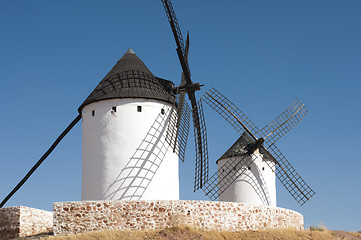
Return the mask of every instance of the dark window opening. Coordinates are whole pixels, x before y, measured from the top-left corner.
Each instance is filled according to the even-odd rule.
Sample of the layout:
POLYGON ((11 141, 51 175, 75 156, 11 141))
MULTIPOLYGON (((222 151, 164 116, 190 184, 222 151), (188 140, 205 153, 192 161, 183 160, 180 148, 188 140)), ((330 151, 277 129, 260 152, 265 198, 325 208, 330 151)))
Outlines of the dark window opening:
POLYGON ((165 111, 162 107, 161 112, 161 114, 164 115, 165 113, 165 111))
POLYGON ((92 110, 92 116, 95 116, 95 110, 92 110))
POLYGON ((142 106, 137 106, 137 110, 138 112, 142 112, 142 106))
POLYGON ((116 106, 113 106, 112 109, 115 113, 117 109, 116 110, 116 106))
POLYGON ((248 170, 251 170, 251 167, 249 165, 248 170))
POLYGON ((265 170, 264 166, 263 168, 262 166, 262 170, 265 170))

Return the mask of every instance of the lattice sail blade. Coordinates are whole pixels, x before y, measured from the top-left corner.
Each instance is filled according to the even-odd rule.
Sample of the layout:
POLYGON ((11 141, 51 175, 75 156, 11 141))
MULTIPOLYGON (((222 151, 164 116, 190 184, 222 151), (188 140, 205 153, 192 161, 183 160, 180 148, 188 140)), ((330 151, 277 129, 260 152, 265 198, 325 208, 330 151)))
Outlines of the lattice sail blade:
POLYGON ((187 102, 184 101, 183 106, 181 112, 178 113, 178 118, 180 118, 180 120, 177 125, 177 132, 176 136, 177 142, 176 148, 178 149, 178 155, 180 159, 184 162, 185 154, 186 147, 188 138, 190 121, 190 113, 191 111, 187 103, 187 102))
POLYGON ((304 105, 298 99, 292 103, 287 109, 271 122, 262 129, 261 129, 260 133, 269 144, 271 144, 275 142, 288 132, 302 120, 306 116, 308 112, 304 105))
POLYGON ((245 128, 239 123, 238 119, 247 127, 249 131, 253 133, 257 133, 258 129, 252 121, 236 106, 228 99, 218 91, 216 89, 212 88, 203 95, 201 99, 203 100, 211 107, 217 112, 227 121, 232 125, 235 130, 242 134, 245 128))
POLYGON ((201 99, 195 106, 192 111, 193 119, 194 132, 195 144, 196 155, 195 168, 195 174, 194 191, 198 190, 199 188, 203 188, 203 186, 208 180, 209 165, 208 158, 208 152, 207 135, 202 103, 201 99))
MULTIPOLYGON (((174 140, 169 141, 172 147, 174 152, 176 152, 180 159, 184 162, 185 152, 188 137, 189 129, 190 109, 188 105, 185 100, 185 96, 186 92, 184 91, 179 91, 176 99, 177 111, 175 115, 175 112, 171 118, 171 121, 169 131, 169 135, 173 140, 174 132, 176 132, 174 140), (176 120, 176 126, 173 125, 176 120)), ((188 61, 189 41, 189 32, 187 38, 185 49, 185 60, 188 61)), ((187 81, 186 81, 184 73, 182 73, 181 78, 181 82, 180 86, 182 87, 186 85, 187 81)))
POLYGON ((212 201, 217 200, 222 193, 237 180, 237 178, 241 175, 247 170, 249 165, 251 165, 254 160, 255 155, 251 154, 251 155, 240 156, 227 159, 226 161, 218 171, 212 175, 202 188, 204 192, 212 201))
POLYGON ((167 127, 166 137, 166 141, 170 146, 172 149, 176 149, 176 143, 177 125, 177 111, 176 111, 173 109, 172 109, 169 114, 169 121, 167 127))
MULTIPOLYGON (((178 149, 178 155, 183 162, 184 162, 185 151, 188 137, 189 129, 190 109, 186 101, 185 100, 185 96, 186 92, 184 91, 180 91, 179 95, 178 108, 177 130, 178 149)), ((189 41, 189 33, 188 31, 185 49, 185 59, 188 63, 189 41)), ((182 71, 181 80, 181 85, 179 86, 184 86, 187 82, 185 78, 185 75, 182 71)))
POLYGON ((179 157, 184 163, 185 153, 188 138, 190 121, 190 113, 191 111, 189 106, 185 100, 181 99, 180 95, 177 95, 176 101, 175 105, 177 106, 177 110, 172 110, 170 113, 170 118, 169 122, 166 136, 166 140, 173 150, 179 157))
MULTIPOLYGON (((180 91, 179 94, 179 103, 180 108, 182 108, 184 103, 185 97, 186 92, 184 91, 180 91)), ((185 48, 185 59, 188 63, 189 44, 189 33, 188 31, 187 38, 185 48)), ((180 87, 184 87, 187 83, 186 78, 185 80, 185 75, 182 71, 181 78, 181 82, 180 87)))
MULTIPOLYGON (((186 92, 185 91, 181 91, 180 90, 179 95, 178 101, 179 105, 178 107, 180 111, 177 111, 181 114, 182 114, 183 108, 183 106, 185 102, 185 96, 186 92)), ((184 75, 184 73, 182 73, 181 80, 181 85, 179 86, 182 86, 186 85, 186 81, 184 75)))
POLYGON ((161 0, 163 4, 164 9, 168 18, 168 20, 171 26, 175 40, 176 40, 177 47, 180 48, 184 56, 185 48, 183 38, 179 25, 178 21, 176 17, 175 12, 173 8, 172 4, 170 0, 161 0))
POLYGON ((281 182, 288 191, 295 199, 301 206, 311 198, 315 193, 307 184, 297 172, 284 156, 274 144, 272 144, 267 146, 267 149, 271 154, 275 160, 276 166, 276 175, 281 182))
MULTIPOLYGON (((192 83, 190 76, 190 71, 188 63, 187 55, 186 51, 188 51, 187 46, 185 48, 183 38, 174 10, 172 4, 170 0, 162 0, 163 6, 169 21, 173 34, 177 47, 177 52, 180 63, 187 82, 188 83, 192 83)), ((187 39, 188 45, 189 47, 189 38, 187 34, 187 39)))

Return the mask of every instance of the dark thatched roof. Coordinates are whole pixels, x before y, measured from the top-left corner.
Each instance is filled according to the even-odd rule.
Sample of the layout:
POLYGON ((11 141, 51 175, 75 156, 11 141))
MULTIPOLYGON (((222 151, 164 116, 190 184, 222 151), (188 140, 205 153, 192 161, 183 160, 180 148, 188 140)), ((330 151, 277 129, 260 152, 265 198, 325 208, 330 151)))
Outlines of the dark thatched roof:
POLYGON ((142 98, 159 100, 170 103, 174 103, 174 97, 171 92, 174 84, 170 81, 155 77, 133 51, 130 48, 114 66, 111 70, 98 85, 80 106, 78 110, 80 113, 83 107, 91 103, 109 99, 124 98, 142 98))
MULTIPOLYGON (((248 154, 248 149, 249 145, 255 143, 253 139, 248 133, 244 132, 238 140, 216 161, 218 162, 219 160, 238 156, 243 156, 247 154, 248 154)), ((264 159, 273 159, 273 157, 262 148, 259 149, 261 155, 262 154, 264 159)))

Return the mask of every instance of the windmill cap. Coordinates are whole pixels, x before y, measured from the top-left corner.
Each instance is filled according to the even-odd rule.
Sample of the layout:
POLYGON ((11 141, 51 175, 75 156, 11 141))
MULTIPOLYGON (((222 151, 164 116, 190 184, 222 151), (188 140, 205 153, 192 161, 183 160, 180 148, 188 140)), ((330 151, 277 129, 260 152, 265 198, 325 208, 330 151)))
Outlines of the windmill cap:
POLYGON ((174 95, 171 93, 175 85, 170 81, 156 77, 152 73, 145 65, 142 61, 134 52, 130 47, 125 54, 118 61, 86 99, 78 109, 80 113, 85 105, 100 101, 112 99, 131 98, 141 98, 158 100, 174 104, 174 95))
MULTIPOLYGON (((247 146, 256 142, 253 139, 247 132, 243 132, 243 133, 233 145, 216 161, 217 165, 219 160, 234 157, 247 155, 248 151, 247 146)), ((260 148, 260 154, 262 154, 264 159, 273 159, 273 157, 267 152, 262 148, 260 148)))
POLYGON ((135 53, 130 47, 125 54, 135 54, 135 53))

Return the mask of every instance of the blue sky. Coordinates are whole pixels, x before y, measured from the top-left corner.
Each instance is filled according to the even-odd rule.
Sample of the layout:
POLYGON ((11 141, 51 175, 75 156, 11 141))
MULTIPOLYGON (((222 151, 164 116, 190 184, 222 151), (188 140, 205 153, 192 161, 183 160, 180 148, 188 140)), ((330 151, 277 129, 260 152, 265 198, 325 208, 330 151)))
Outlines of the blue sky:
MULTIPOLYGON (((184 0, 172 2, 184 35, 189 29, 191 42, 189 60, 193 80, 205 85, 197 95, 214 86, 230 99, 261 128, 298 98, 306 105, 309 113, 303 121, 277 143, 278 147, 306 181, 316 192, 315 197, 301 208, 277 181, 277 196, 278 206, 298 211, 304 215, 306 226, 323 224, 332 229, 355 231, 361 230, 361 158, 357 150, 361 148, 361 112, 360 108, 361 76, 361 1, 324 1, 196 1, 184 0)), ((175 45, 167 19, 160 1, 29 1, 0 1, 0 77, 1 83, 0 106, 1 111, 0 126, 0 196, 2 200, 46 150, 59 134, 76 116, 78 107, 128 48, 132 48, 155 75, 179 83, 181 71, 175 50, 175 45)), ((53 202, 80 200, 81 180, 81 124, 78 124, 24 186, 5 206, 21 205, 50 210, 53 202)), ((205 109, 208 136, 211 173, 215 172, 215 161, 231 146, 238 136, 231 126, 210 109, 205 109)), ((191 131, 185 163, 180 163, 181 199, 207 199, 200 190, 193 194, 194 149, 191 131)))

